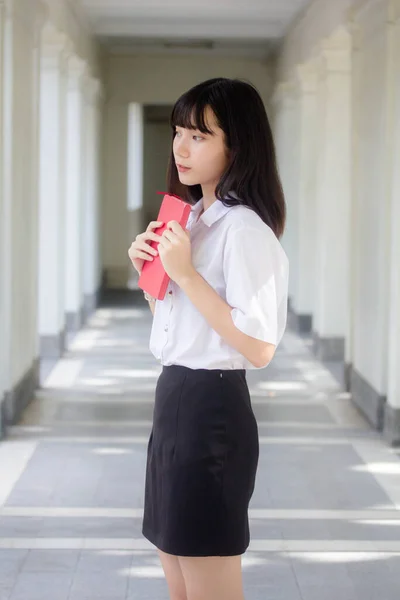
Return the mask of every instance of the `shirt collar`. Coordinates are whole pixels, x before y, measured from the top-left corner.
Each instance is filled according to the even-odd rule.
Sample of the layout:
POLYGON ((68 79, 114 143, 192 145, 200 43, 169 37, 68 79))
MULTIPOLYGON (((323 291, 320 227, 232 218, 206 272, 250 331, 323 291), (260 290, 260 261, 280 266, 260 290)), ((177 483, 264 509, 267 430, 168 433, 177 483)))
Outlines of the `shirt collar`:
MULTIPOLYGON (((225 215, 232 207, 228 206, 224 206, 220 200, 216 200, 201 216, 200 219, 203 223, 209 227, 225 215)), ((203 199, 198 200, 191 210, 192 220, 196 220, 199 214, 203 207, 203 199)))

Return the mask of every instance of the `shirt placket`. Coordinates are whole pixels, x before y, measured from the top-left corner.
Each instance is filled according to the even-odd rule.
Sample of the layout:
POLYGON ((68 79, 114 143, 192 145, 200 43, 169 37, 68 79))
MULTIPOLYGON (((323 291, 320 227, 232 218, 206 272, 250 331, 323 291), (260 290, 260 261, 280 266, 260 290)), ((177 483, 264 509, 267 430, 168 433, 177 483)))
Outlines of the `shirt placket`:
MULTIPOLYGON (((168 286, 169 288, 167 292, 166 297, 169 303, 168 311, 163 326, 164 338, 164 342, 161 348, 160 355, 160 360, 162 363, 163 357, 163 351, 164 351, 169 339, 168 334, 170 327, 170 323, 173 306, 173 292, 171 288, 171 281, 168 286)), ((191 215, 188 220, 188 222, 186 227, 190 233, 191 238, 192 237, 193 219, 193 215, 191 215)))
POLYGON ((173 306, 173 294, 172 290, 169 285, 169 289, 167 293, 166 298, 168 300, 169 304, 167 315, 163 326, 164 334, 164 343, 161 349, 160 355, 160 359, 162 362, 163 358, 163 351, 165 348, 168 342, 168 334, 170 326, 170 319, 173 306))

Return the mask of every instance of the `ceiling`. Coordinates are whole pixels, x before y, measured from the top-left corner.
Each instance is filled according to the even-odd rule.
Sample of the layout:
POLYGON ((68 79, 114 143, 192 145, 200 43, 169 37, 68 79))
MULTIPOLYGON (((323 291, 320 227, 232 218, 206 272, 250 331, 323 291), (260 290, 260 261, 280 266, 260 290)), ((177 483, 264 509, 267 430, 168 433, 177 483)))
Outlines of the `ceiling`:
POLYGON ((198 0, 69 0, 81 5, 93 31, 110 52, 118 54, 144 53, 222 55, 230 56, 235 55, 266 58, 284 35, 291 23, 311 0, 246 0, 198 0))

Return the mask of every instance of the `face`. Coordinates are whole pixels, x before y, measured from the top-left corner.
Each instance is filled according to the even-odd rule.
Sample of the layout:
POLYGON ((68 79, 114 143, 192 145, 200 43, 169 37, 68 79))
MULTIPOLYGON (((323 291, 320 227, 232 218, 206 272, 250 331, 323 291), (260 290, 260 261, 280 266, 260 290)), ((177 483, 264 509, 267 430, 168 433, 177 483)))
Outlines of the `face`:
POLYGON ((213 134, 205 134, 198 130, 185 129, 177 126, 173 144, 173 152, 178 171, 179 178, 182 183, 186 185, 195 185, 200 184, 203 189, 203 193, 215 190, 215 188, 221 176, 228 166, 228 154, 225 147, 224 138, 224 132, 218 127, 213 111, 207 106, 205 113, 205 120, 208 128, 213 131, 213 134), (181 168, 187 166, 187 170, 181 168))

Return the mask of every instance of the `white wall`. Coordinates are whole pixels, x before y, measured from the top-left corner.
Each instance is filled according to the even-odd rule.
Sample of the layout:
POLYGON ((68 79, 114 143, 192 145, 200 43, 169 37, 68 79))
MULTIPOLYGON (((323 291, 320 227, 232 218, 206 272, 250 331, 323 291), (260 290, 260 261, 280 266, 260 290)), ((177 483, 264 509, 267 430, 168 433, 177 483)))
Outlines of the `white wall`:
MULTIPOLYGON (((105 111, 103 183, 104 194, 103 201, 104 216, 103 233, 103 264, 107 274, 108 285, 118 287, 125 287, 130 269, 127 253, 129 246, 133 239, 141 230, 143 218, 138 210, 127 219, 127 133, 128 103, 138 102, 144 105, 165 104, 173 104, 179 96, 191 87, 206 79, 219 76, 244 78, 256 85, 267 105, 270 97, 272 82, 272 72, 269 65, 257 60, 216 57, 211 60, 207 57, 191 56, 167 57, 153 56, 110 56, 106 58, 103 67, 106 92, 106 106, 105 111)), ((151 138, 160 134, 161 130, 157 128, 148 131, 150 138, 145 145, 149 149, 153 143, 151 138)), ((167 146, 166 139, 161 133, 162 145, 167 146)), ((155 157, 157 164, 164 161, 160 158, 155 157)))

